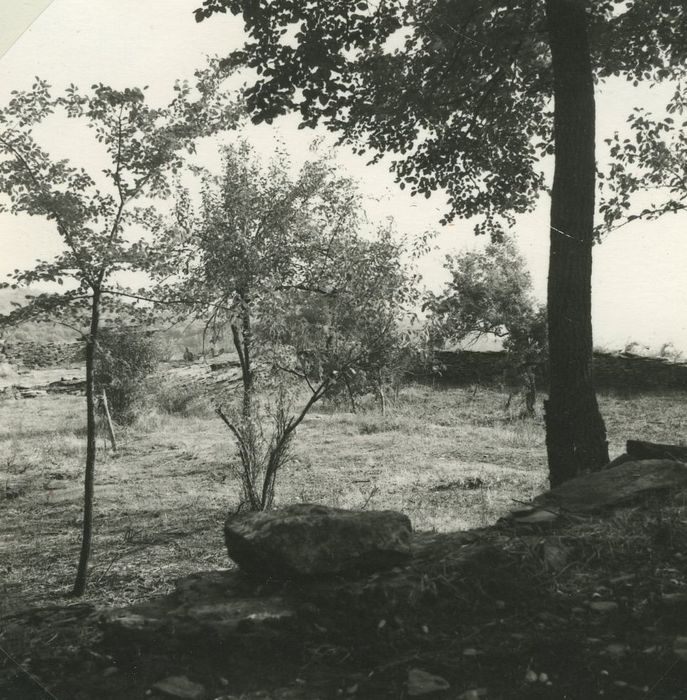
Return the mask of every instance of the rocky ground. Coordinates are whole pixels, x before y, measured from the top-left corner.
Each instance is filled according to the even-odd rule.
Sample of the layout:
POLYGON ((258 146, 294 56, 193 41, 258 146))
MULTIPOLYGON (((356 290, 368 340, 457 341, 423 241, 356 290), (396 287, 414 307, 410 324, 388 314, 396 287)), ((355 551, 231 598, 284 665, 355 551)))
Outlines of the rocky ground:
POLYGON ((390 569, 282 579, 249 575, 235 569, 199 573, 181 580, 172 594, 140 605, 117 609, 69 603, 15 613, 1 621, 0 645, 14 652, 0 663, 0 697, 12 699, 56 698, 60 700, 152 698, 303 698, 585 698, 589 697, 687 699, 687 467, 654 461, 639 466, 633 461, 547 496, 491 528, 459 533, 414 533, 410 559, 390 569), (637 488, 612 489, 619 477, 637 488))

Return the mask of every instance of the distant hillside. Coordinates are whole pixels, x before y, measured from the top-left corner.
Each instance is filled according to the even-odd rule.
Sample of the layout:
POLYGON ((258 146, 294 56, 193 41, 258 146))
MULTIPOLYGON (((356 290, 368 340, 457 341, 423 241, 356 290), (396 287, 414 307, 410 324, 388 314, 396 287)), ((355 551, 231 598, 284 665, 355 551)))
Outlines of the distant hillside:
MULTIPOLYGON (((78 335, 74 330, 62 325, 50 322, 42 322, 40 323, 26 323, 12 328, 0 329, 0 339, 7 339, 17 342, 35 342, 44 343, 53 342, 57 343, 78 341, 78 335)), ((39 294, 43 290, 16 290, 6 289, 0 291, 0 314, 7 314, 14 308, 13 304, 26 304, 26 296, 39 294)))

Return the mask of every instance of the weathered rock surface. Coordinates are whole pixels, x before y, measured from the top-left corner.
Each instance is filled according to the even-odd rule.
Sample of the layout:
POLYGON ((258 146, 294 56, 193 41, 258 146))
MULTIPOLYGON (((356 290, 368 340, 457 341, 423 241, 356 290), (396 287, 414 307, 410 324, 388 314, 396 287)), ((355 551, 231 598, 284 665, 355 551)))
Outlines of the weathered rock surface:
POLYGON ((687 462, 687 446, 681 445, 655 443, 639 440, 628 440, 626 443, 626 451, 601 468, 605 470, 631 461, 656 460, 670 460, 683 462, 687 462))
POLYGON ((272 638, 277 630, 295 623, 295 611, 278 595, 262 595, 244 582, 239 572, 235 571, 201 572, 179 580, 174 593, 145 603, 107 611, 99 619, 108 638, 150 643, 154 642, 173 647, 189 640, 204 640, 210 644, 248 637, 272 638))
POLYGON ((298 504, 274 511, 242 514, 229 517, 225 525, 225 540, 230 558, 245 572, 280 579, 293 577, 340 573, 355 570, 373 571, 398 565, 409 558, 412 528, 409 518, 403 514, 392 511, 352 511, 311 504, 298 504))
POLYGON ((183 700, 203 700, 206 696, 205 688, 201 685, 191 681, 185 676, 173 676, 164 679, 154 684, 153 689, 161 693, 166 696, 183 700))
POLYGON ((562 514, 569 513, 587 514, 602 511, 606 509, 629 504, 656 493, 687 488, 687 464, 670 459, 648 459, 642 460, 623 461, 600 471, 580 476, 565 483, 535 498, 530 509, 512 512, 512 519, 517 523, 527 524, 555 522, 562 514))
POLYGON ((564 510, 572 512, 592 512, 633 501, 656 492, 687 487, 687 465, 673 460, 639 460, 624 463, 603 471, 578 477, 567 482, 535 499, 536 504, 553 504, 564 510))
POLYGON ((421 669, 415 668, 411 668, 408 672, 407 688, 409 696, 414 697, 435 693, 446 690, 450 687, 449 683, 442 677, 427 672, 421 669))

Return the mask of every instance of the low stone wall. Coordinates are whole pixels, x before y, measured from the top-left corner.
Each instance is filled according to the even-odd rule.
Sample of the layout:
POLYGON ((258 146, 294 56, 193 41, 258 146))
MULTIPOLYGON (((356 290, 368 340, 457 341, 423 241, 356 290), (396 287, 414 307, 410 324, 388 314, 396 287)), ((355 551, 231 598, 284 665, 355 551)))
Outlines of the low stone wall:
MULTIPOLYGON (((595 386, 599 389, 628 390, 687 390, 687 363, 672 361, 662 358, 640 356, 628 353, 594 353, 593 364, 595 386)), ((435 353, 436 368, 432 375, 435 380, 458 385, 482 384, 489 385, 508 384, 514 382, 507 371, 507 358, 504 352, 440 351, 435 353)), ((545 367, 538 374, 538 384, 545 389, 548 380, 545 367)))
POLYGON ((83 343, 76 342, 66 343, 44 343, 29 341, 7 341, 0 341, 0 361, 5 361, 15 365, 19 365, 30 368, 48 367, 68 365, 78 361, 83 354, 83 343))

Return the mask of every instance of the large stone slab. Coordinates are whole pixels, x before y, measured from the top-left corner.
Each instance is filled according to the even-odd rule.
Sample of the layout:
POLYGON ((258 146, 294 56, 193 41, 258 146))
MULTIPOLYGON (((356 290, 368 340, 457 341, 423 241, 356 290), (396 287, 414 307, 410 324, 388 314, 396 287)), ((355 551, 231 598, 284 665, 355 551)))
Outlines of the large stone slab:
POLYGON ((244 572, 280 579, 292 577, 342 573, 355 570, 372 571, 398 565, 409 558, 412 528, 408 517, 395 511, 352 511, 311 504, 299 504, 273 511, 241 514, 228 517, 225 526, 225 539, 229 555, 244 572))
POLYGON ((585 513, 597 511, 635 501, 653 493, 675 489, 687 488, 687 465, 678 461, 662 459, 649 459, 625 462, 599 472, 583 475, 564 483, 556 488, 537 497, 533 504, 537 506, 552 507, 561 511, 585 513))

